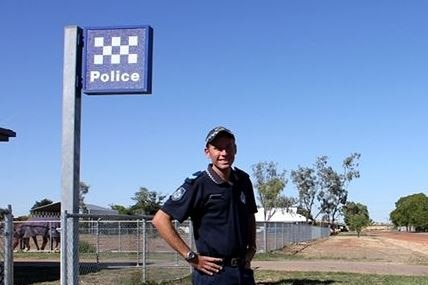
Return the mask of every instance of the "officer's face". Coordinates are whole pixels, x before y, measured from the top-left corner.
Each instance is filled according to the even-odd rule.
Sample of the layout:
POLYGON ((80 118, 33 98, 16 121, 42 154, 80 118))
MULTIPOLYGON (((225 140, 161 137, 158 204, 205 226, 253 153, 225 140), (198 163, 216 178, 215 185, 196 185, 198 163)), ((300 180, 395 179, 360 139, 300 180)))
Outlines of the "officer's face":
POLYGON ((235 140, 228 136, 219 136, 210 143, 208 145, 205 149, 205 153, 207 157, 212 161, 213 166, 222 171, 230 168, 233 164, 236 153, 236 147, 235 140))

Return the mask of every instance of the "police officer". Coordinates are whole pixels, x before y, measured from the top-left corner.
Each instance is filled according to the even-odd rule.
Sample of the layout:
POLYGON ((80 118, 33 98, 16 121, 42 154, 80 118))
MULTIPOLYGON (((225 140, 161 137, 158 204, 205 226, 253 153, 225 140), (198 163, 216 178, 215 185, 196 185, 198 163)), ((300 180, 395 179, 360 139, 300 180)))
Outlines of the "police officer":
POLYGON ((193 177, 187 179, 170 197, 154 217, 152 222, 160 234, 174 250, 183 256, 185 260, 193 266, 192 284, 219 284, 223 285, 240 284, 250 285, 255 284, 253 273, 250 263, 256 251, 256 228, 254 215, 257 211, 252 184, 248 174, 232 166, 237 150, 234 133, 223 127, 216 127, 209 132, 206 138, 205 154, 211 162, 206 170, 195 173, 193 177), (176 231, 171 222, 173 219, 182 222, 189 217, 192 221, 197 252, 193 252, 176 231))

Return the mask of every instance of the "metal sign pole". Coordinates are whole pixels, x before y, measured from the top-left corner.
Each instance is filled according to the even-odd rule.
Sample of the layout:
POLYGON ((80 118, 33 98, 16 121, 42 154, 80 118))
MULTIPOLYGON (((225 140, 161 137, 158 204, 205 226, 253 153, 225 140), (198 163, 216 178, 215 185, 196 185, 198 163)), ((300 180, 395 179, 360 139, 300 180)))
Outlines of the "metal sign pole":
MULTIPOLYGON (((81 119, 81 85, 80 80, 81 76, 82 48, 82 29, 76 26, 65 27, 64 51, 63 82, 62 149, 61 184, 62 188, 61 211, 63 215, 67 212, 71 214, 77 214, 79 210, 80 159, 80 141, 81 119)), ((68 252, 66 265, 60 269, 65 271, 60 275, 67 280, 61 280, 61 284, 74 285, 78 285, 79 269, 78 246, 79 242, 78 229, 78 220, 73 216, 70 218, 66 219, 67 227, 61 226, 68 231, 61 231, 61 241, 67 245, 66 247, 68 252)), ((66 253, 61 250, 61 256, 66 253)))
POLYGON ((152 28, 148 26, 121 28, 85 29, 85 75, 82 74, 83 30, 77 26, 69 26, 65 28, 64 51, 63 84, 62 152, 61 183, 62 192, 61 205, 61 213, 64 217, 61 234, 61 239, 64 246, 61 251, 61 285, 79 285, 79 243, 78 220, 77 215, 79 211, 80 171, 80 151, 82 78, 85 77, 85 93, 90 94, 151 94, 152 54, 152 28), (113 48, 120 47, 119 51, 113 48))

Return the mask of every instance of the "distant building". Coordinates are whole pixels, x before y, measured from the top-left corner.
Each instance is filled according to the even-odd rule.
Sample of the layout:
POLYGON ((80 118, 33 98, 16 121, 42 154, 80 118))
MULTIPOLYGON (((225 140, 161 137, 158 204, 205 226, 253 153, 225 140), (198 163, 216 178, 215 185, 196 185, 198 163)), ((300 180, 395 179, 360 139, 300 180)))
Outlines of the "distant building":
POLYGON ((98 215, 118 215, 118 211, 116 210, 111 209, 95 205, 91 204, 86 204, 87 214, 98 215))
MULTIPOLYGON (((297 213, 297 208, 295 207, 289 207, 288 209, 286 208, 274 208, 269 211, 268 212, 266 216, 271 218, 266 221, 275 222, 306 222, 306 217, 297 213)), ((255 216, 256 220, 256 222, 263 222, 265 221, 264 214, 264 209, 262 208, 258 208, 258 211, 255 216)))

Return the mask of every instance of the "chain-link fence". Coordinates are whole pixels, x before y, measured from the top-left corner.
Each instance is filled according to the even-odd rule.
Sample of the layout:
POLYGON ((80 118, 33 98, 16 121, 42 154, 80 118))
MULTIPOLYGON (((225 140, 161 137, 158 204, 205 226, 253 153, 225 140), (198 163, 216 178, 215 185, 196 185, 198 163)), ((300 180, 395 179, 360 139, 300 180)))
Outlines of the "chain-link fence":
MULTIPOLYGON (((112 269, 128 270, 127 276, 121 276, 125 279, 129 278, 137 280, 141 283, 149 280, 162 281, 182 278, 190 273, 189 265, 172 250, 160 236, 152 224, 149 217, 135 216, 111 216, 77 215, 68 215, 68 219, 79 219, 79 228, 74 239, 78 239, 78 251, 79 269, 72 270, 77 276, 73 276, 71 280, 84 279, 86 284, 108 284, 130 282, 129 280, 117 280, 117 275, 111 275, 107 272, 112 269), (101 278, 101 280, 90 282, 94 278, 101 278), (103 274, 98 274, 102 270, 103 274)), ((189 221, 179 225, 175 223, 177 230, 183 238, 191 243, 191 229, 189 221)), ((63 260, 67 260, 76 253, 70 251, 69 247, 62 245, 65 250, 63 260)), ((68 236, 63 238, 67 240, 68 236)))
POLYGON ((13 222, 12 209, 10 204, 7 209, 2 209, 0 224, 0 285, 13 285, 13 261, 12 248, 13 226, 13 222))
MULTIPOLYGON (((73 215, 68 214, 67 219, 79 220, 79 227, 73 239, 78 241, 78 253, 72 252, 65 244, 62 248, 66 250, 64 260, 73 255, 79 260, 79 268, 72 270, 76 275, 73 279, 84 279, 86 284, 107 284, 131 282, 129 278, 142 282, 151 281, 162 281, 182 278, 190 273, 190 267, 159 235, 151 222, 151 217, 125 216, 113 216, 73 215), (109 274, 110 269, 124 269, 127 274, 109 274)), ((257 225, 257 246, 260 252, 265 252, 281 248, 288 244, 319 239, 329 236, 330 232, 328 227, 314 226, 304 223, 260 222, 257 225)), ((174 222, 177 230, 182 237, 186 241, 193 247, 194 246, 191 222, 187 221, 181 224, 174 222)))
MULTIPOLYGON (((24 222, 14 222, 15 235, 18 229, 26 229, 33 233, 38 232, 35 238, 25 238, 24 244, 16 244, 16 255, 19 262, 24 263, 30 266, 45 264, 51 267, 57 267, 52 272, 51 280, 56 280, 54 284, 58 284, 61 275, 61 285, 92 284, 142 284, 154 281, 158 282, 182 278, 190 274, 191 268, 160 236, 152 224, 150 216, 112 216, 65 214, 60 220, 51 217, 39 218, 33 217, 24 222), (76 223, 76 231, 69 231, 67 228, 76 223), (59 237, 59 231, 62 231, 64 243, 59 237)), ((266 252, 282 248, 287 244, 308 241, 323 238, 329 236, 329 228, 314 226, 304 223, 257 222, 257 247, 259 252, 266 252)), ((173 222, 180 236, 194 249, 193 233, 191 222, 187 221, 181 224, 173 222)), ((0 245, 5 239, 1 238, 0 245)), ((33 276, 37 274, 26 274, 33 276)))
POLYGON ((257 222, 256 235, 257 247, 259 251, 267 252, 282 248, 288 244, 309 241, 319 239, 330 236, 330 231, 329 227, 314 226, 306 223, 274 222, 257 222))

